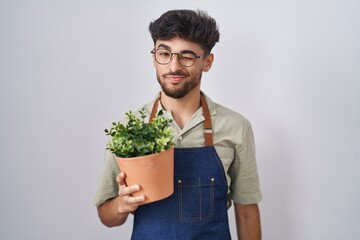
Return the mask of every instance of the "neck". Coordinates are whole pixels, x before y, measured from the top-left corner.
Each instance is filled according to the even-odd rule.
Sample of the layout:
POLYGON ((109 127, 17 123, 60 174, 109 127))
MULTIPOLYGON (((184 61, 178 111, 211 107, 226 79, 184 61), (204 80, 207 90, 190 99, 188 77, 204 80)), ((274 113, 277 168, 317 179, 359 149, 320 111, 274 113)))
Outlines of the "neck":
POLYGON ((173 98, 166 96, 162 91, 161 94, 161 103, 166 110, 170 110, 176 123, 177 123, 180 128, 183 128, 188 121, 199 108, 200 106, 200 90, 196 90, 198 91, 192 91, 182 98, 178 99, 173 98))

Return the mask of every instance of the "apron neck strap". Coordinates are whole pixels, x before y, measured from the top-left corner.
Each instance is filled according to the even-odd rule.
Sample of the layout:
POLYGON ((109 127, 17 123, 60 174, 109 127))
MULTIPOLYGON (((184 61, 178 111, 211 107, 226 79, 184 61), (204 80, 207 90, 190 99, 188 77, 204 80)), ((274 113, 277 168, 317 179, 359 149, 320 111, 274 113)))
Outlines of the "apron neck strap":
POLYGON ((201 102, 203 113, 203 115, 205 119, 203 126, 204 126, 204 132, 205 146, 213 146, 213 133, 211 119, 210 112, 208 106, 208 105, 203 94, 201 94, 201 102))
MULTIPOLYGON (((204 134, 205 146, 213 146, 213 140, 212 133, 213 133, 212 129, 211 118, 208 106, 206 101, 205 98, 201 92, 201 104, 203 112, 203 115, 205 119, 203 126, 204 134)), ((150 122, 156 117, 158 105, 160 100, 160 97, 155 100, 150 117, 149 122, 150 122)))
POLYGON ((153 105, 153 106, 149 120, 149 122, 152 122, 155 117, 156 117, 157 113, 158 104, 160 100, 160 95, 155 101, 153 105))

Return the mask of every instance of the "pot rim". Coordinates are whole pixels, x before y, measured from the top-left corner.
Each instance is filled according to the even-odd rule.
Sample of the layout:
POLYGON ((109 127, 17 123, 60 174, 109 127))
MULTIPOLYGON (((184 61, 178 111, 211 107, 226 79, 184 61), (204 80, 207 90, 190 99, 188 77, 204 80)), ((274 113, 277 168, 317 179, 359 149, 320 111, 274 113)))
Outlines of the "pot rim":
POLYGON ((174 146, 173 146, 169 148, 160 152, 161 153, 155 153, 142 156, 134 157, 119 157, 115 155, 115 158, 123 160, 127 160, 140 159, 146 158, 162 154, 166 152, 170 151, 174 149, 174 146))

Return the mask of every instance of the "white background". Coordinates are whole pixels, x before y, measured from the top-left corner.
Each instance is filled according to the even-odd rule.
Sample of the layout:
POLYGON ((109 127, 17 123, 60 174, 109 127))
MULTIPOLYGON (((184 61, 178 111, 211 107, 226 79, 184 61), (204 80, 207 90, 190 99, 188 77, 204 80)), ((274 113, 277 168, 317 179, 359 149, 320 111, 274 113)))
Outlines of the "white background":
MULTIPOLYGON (((216 1, 205 0, 189 1, 153 1, 77 0, 58 1, 40 0, 0 0, 0 155, 0 240, 31 239, 129 239, 132 224, 130 219, 123 227, 108 229, 99 222, 92 200, 101 173, 106 137, 103 131, 115 120, 123 118, 125 111, 137 108, 151 100, 159 89, 151 60, 152 41, 147 29, 149 22, 157 18, 165 11, 176 8, 204 9, 218 21, 221 34, 220 43, 214 48, 215 62, 210 72, 203 75, 202 87, 205 92, 216 101, 241 113, 252 122, 256 140, 258 164, 264 198, 260 205, 264 239, 279 240, 360 239, 360 163, 359 154, 360 132, 360 2, 356 0, 330 0, 216 1)), ((229 209, 231 228, 234 235, 233 209, 229 209)))

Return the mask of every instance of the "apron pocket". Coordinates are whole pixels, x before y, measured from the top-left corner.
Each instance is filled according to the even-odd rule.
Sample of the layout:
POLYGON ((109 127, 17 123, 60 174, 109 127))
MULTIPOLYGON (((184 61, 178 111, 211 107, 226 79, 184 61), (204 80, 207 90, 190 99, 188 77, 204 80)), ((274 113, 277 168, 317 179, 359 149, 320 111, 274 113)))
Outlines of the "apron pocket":
POLYGON ((203 179, 200 178, 195 180, 189 180, 179 179, 177 183, 178 184, 179 204, 179 220, 183 222, 188 221, 197 221, 208 220, 212 219, 213 215, 214 199, 214 187, 215 179, 211 178, 203 179))

